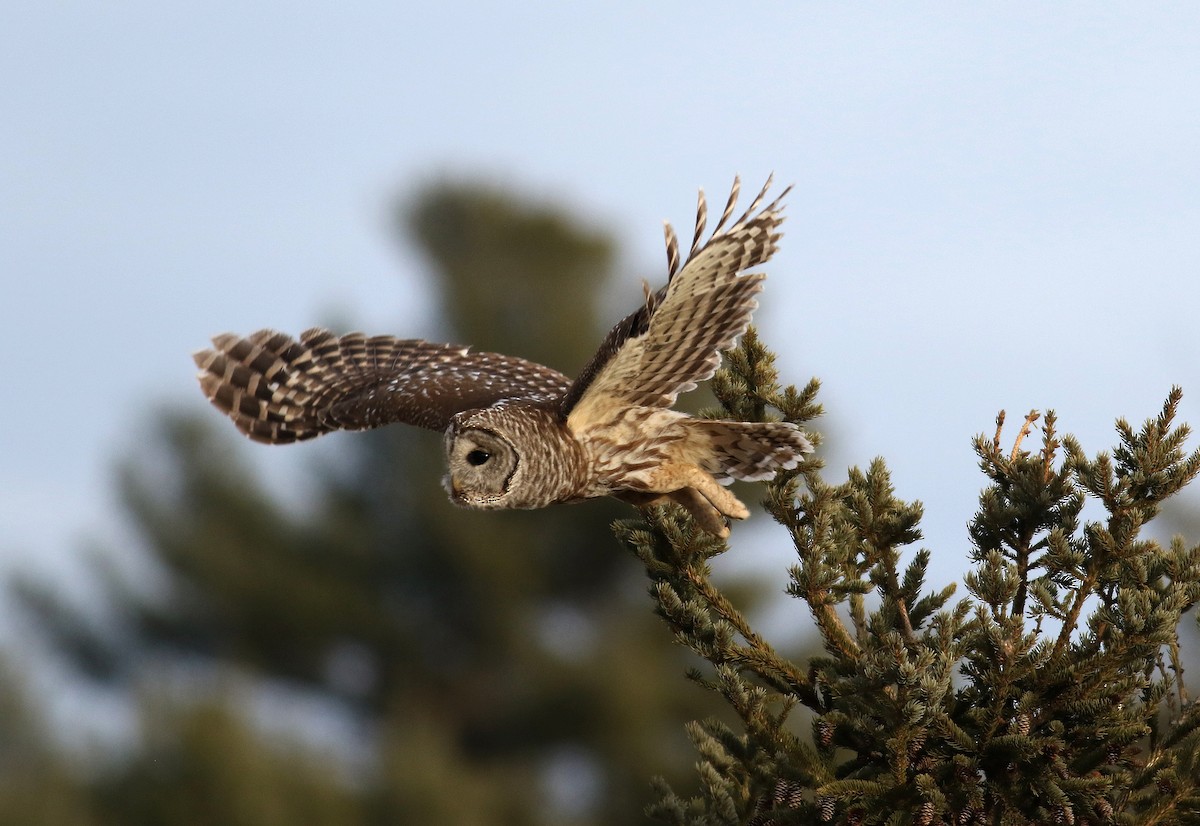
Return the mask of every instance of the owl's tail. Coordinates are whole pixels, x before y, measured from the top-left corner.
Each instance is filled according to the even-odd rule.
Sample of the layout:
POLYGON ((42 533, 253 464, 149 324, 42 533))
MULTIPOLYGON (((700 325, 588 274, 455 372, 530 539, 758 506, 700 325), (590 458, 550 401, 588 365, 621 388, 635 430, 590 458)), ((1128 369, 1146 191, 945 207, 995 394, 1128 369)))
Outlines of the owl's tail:
POLYGON ((689 421, 689 428, 704 433, 708 445, 707 456, 700 461, 701 467, 722 484, 729 484, 732 480, 761 481, 773 479, 778 471, 794 469, 814 447, 798 426, 785 422, 741 422, 693 419, 689 421))

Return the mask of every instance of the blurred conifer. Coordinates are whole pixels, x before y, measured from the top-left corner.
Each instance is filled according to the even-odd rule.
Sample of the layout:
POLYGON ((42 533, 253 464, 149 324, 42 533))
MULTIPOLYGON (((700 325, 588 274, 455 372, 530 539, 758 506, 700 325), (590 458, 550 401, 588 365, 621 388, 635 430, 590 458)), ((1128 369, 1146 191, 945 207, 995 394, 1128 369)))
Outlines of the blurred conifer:
MULTIPOLYGON (((535 512, 470 513, 450 505, 439 484, 444 462, 438 435, 401 427, 329 437, 302 513, 275 497, 249 466, 260 447, 240 439, 197 395, 185 413, 165 412, 120 471, 128 512, 166 581, 165 593, 149 596, 98 566, 126 622, 124 636, 105 636, 64 608, 46 588, 24 584, 21 592, 67 656, 91 677, 143 693, 143 739, 130 759, 96 775, 93 790, 101 823, 370 823, 587 824, 637 821, 650 795, 648 778, 665 765, 683 771, 690 760, 678 720, 712 707, 707 697, 675 679, 688 653, 670 643, 647 610, 637 574, 608 527, 623 507, 607 500, 535 512), (144 690, 147 675, 182 662, 252 677, 274 688, 299 686, 360 725, 370 758, 362 775, 339 785, 337 760, 319 760, 296 743, 281 748, 227 695, 178 698, 170 689, 144 690)), ((448 183, 429 187, 398 212, 398 223, 429 260, 449 339, 539 360, 572 375, 584 364, 612 321, 598 317, 598 301, 612 274, 613 243, 552 206, 529 205, 493 188, 448 183)))
POLYGON ((82 788, 68 760, 58 749, 41 717, 43 710, 19 676, 13 662, 0 658, 0 826, 26 826, 33 823, 42 826, 90 826, 101 821, 93 816, 91 801, 86 789, 82 788))

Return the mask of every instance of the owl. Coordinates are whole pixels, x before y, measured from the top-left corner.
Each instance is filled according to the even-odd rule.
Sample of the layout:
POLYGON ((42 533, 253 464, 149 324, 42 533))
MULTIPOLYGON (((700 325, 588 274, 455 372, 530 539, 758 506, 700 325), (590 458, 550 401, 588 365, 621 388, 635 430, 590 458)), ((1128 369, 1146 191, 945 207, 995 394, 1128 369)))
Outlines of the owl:
POLYGON ((746 271, 767 261, 777 249, 783 196, 764 206, 771 179, 740 218, 730 223, 741 186, 736 178, 721 218, 706 242, 707 205, 701 190, 691 249, 681 266, 678 239, 667 223, 668 283, 656 292, 645 286, 642 305, 614 326, 576 379, 521 358, 421 340, 310 329, 296 338, 268 329, 244 337, 225 333, 194 355, 202 392, 247 437, 268 444, 290 443, 337 430, 358 430, 403 423, 442 432, 448 469, 444 484, 452 502, 471 509, 536 508, 609 495, 638 506, 674 501, 688 511, 702 529, 721 537, 729 536, 728 519, 745 519, 750 512, 725 486, 733 480, 771 480, 778 471, 795 468, 813 447, 798 427, 787 422, 746 422, 700 419, 671 409, 677 397, 713 375, 722 356, 747 329, 766 275, 746 271))

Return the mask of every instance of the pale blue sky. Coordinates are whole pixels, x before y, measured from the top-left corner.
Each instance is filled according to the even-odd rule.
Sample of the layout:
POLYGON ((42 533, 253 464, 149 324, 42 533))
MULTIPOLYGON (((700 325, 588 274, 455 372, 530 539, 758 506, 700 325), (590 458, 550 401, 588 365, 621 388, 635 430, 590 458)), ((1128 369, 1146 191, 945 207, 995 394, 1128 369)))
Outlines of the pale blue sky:
MULTIPOLYGON (((207 409, 195 386, 189 354, 215 332, 272 326, 296 332, 341 311, 373 331, 419 336, 432 331, 421 261, 396 247, 387 228, 390 199, 435 176, 482 174, 567 205, 610 228, 628 245, 627 278, 612 302, 614 320, 639 299, 641 277, 662 278, 661 219, 688 226, 698 185, 720 200, 735 172, 752 188, 771 171, 794 184, 783 250, 772 264, 758 322, 790 381, 820 375, 836 430, 826 449, 835 466, 887 456, 900 494, 927 502, 926 535, 943 582, 965 570, 966 530, 981 483, 969 442, 1003 406, 1015 420, 1030 407, 1058 409, 1061 424, 1093 451, 1112 446, 1112 418, 1152 416, 1173 382, 1185 386, 1185 416, 1200 425, 1200 348, 1194 331, 1200 288, 1200 4, 1175 4, 579 4, 5 3, 0 9, 0 315, 9 346, 0 371, 0 563, 77 577, 81 536, 120 536, 111 482, 112 460, 137 449, 156 408, 164 403, 207 409)), ((303 473, 306 446, 280 452, 243 445, 268 474, 303 473)), ((786 565, 782 534, 753 530, 755 547, 786 565)))

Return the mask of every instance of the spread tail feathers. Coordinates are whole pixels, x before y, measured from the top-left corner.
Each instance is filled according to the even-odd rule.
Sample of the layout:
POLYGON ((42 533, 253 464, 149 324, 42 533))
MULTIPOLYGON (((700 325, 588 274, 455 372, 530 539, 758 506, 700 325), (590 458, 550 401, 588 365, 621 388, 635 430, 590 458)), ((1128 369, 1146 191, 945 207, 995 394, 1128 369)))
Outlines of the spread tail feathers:
POLYGON ((692 420, 688 425, 703 432, 709 439, 709 456, 701 462, 702 468, 722 484, 729 484, 732 480, 753 481, 764 481, 773 479, 779 470, 792 470, 801 463, 805 454, 812 452, 813 446, 797 425, 785 422, 737 422, 714 420, 692 420))

